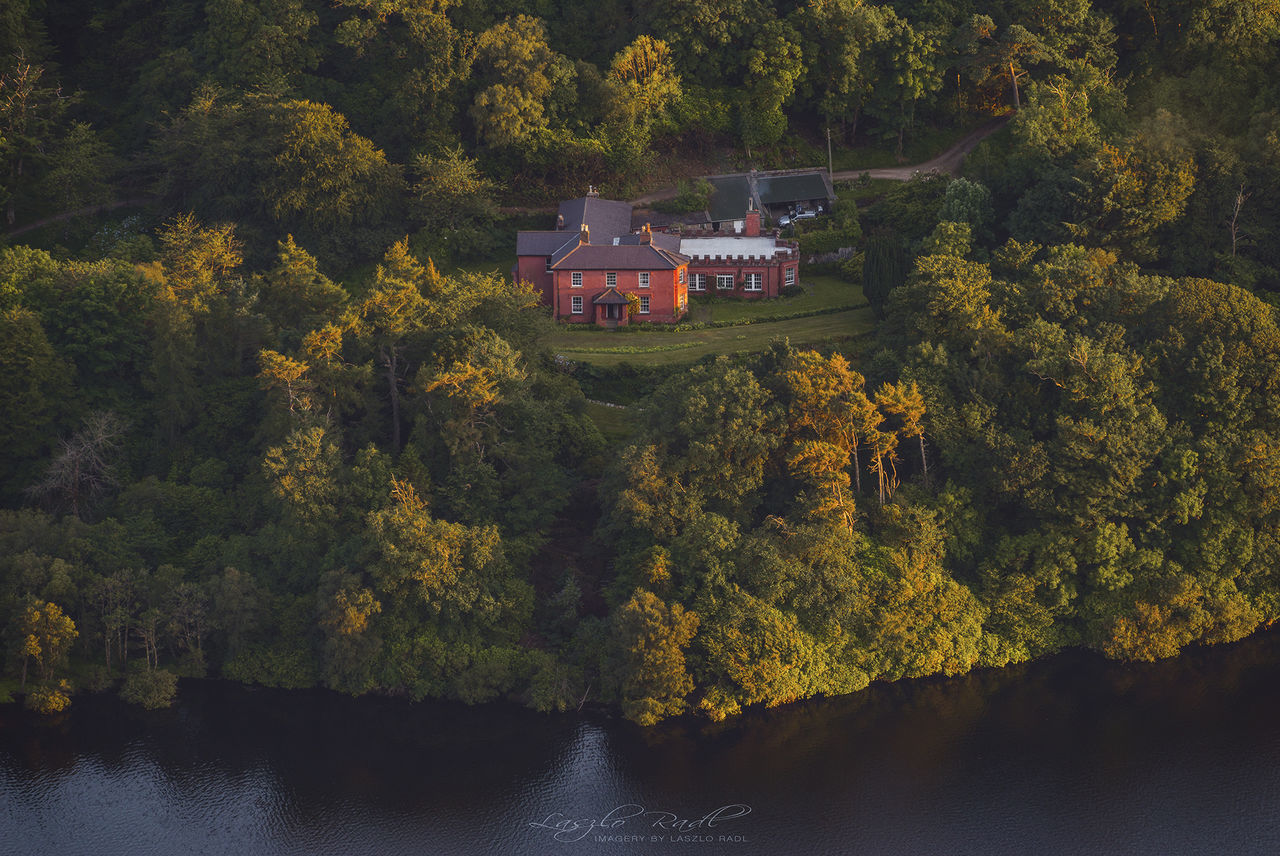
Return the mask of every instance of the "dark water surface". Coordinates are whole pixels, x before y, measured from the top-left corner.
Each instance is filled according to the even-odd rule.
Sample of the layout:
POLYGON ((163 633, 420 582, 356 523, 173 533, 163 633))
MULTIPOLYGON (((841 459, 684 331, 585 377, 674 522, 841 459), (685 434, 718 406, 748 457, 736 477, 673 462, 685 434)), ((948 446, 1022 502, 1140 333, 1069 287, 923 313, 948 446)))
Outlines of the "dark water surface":
POLYGON ((690 722, 648 731, 598 715, 543 716, 508 707, 350 699, 327 693, 258 690, 211 682, 184 682, 175 709, 149 714, 107 697, 79 696, 68 713, 51 721, 0 705, 0 854, 523 854, 670 853, 715 854, 1280 854, 1280 634, 1274 633, 1150 666, 1123 666, 1075 652, 1025 667, 952 679, 875 687, 857 696, 753 713, 719 727, 690 722))

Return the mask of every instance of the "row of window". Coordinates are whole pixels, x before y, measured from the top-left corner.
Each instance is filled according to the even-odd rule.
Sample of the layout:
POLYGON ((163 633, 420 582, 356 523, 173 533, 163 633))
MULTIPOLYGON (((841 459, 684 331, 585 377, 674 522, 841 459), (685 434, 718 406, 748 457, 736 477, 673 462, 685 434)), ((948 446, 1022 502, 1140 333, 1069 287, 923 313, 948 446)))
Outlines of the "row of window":
MULTIPOLYGON (((650 272, 640 272, 638 275, 638 286, 641 288, 650 288, 650 272)), ((571 272, 571 286, 576 288, 583 286, 583 274, 580 272, 571 272)), ((617 272, 606 272, 606 287, 617 287, 617 272)), ((683 270, 681 270, 681 280, 683 283, 683 270)))
MULTIPOLYGON (((582 296, 571 296, 571 314, 583 314, 584 308, 584 300, 582 296)), ((639 297, 639 314, 650 314, 650 297, 646 295, 639 297)), ((681 309, 683 310, 685 306, 683 294, 681 300, 681 309)))
MULTIPOLYGON (((650 272, 638 272, 638 286, 641 288, 650 288, 650 272)), ((580 272, 571 272, 571 283, 572 287, 582 287, 583 283, 583 274, 580 272)), ((617 287, 617 272, 606 272, 606 287, 617 287)), ((685 268, 679 268, 679 281, 682 285, 686 280, 686 272, 685 268)))
MULTIPOLYGON (((744 291, 762 291, 762 273, 749 273, 744 276, 744 291)), ((690 286, 691 291, 699 292, 706 291, 709 277, 707 274, 696 273, 692 275, 690 286)), ((716 290, 732 290, 735 286, 735 280, 733 274, 716 274, 716 290)), ((796 271, 795 267, 785 268, 785 284, 790 287, 796 283, 796 271)))
MULTIPOLYGON (((708 280, 708 274, 694 273, 691 278, 690 287, 692 291, 705 291, 708 280)), ((744 291, 760 291, 762 275, 758 273, 746 274, 744 291)), ((717 290, 728 290, 734 287, 733 275, 719 274, 715 277, 717 290)), ((796 284, 796 269, 788 266, 785 270, 785 285, 792 286, 796 284)), ((639 272, 638 277, 639 288, 650 288, 650 272, 639 272)), ((583 274, 579 272, 571 272, 571 286, 577 288, 583 287, 583 274)), ((617 272, 607 272, 605 284, 609 287, 617 287, 617 272)), ((685 283, 685 268, 679 270, 679 282, 685 283)))

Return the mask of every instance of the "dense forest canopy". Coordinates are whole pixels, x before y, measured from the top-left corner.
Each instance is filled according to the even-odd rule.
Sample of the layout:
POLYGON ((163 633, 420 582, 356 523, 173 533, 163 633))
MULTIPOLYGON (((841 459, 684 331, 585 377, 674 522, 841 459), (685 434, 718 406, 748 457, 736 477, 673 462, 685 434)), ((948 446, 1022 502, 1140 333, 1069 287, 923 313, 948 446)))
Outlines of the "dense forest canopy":
POLYGON ((168 703, 178 675, 476 701, 508 697, 547 711, 603 700, 644 725, 693 710, 718 720, 749 706, 857 691, 872 682, 1019 663, 1072 645, 1138 661, 1171 656, 1190 644, 1233 641, 1280 617, 1280 82, 1280 4, 1267 0, 900 0, 893 2, 394 0, 182 0, 166 3, 24 0, 0 9, 0 335, 0 698, 19 690, 36 709, 60 711, 74 690, 112 687, 149 707, 168 703), (465 263, 508 260, 519 209, 598 186, 620 199, 675 165, 810 165, 820 143, 899 158, 927 133, 958 134, 1006 113, 1013 118, 966 159, 963 177, 924 175, 857 207, 847 200, 801 246, 857 247, 837 269, 877 310, 874 336, 811 350, 779 340, 762 352, 668 371, 632 408, 634 431, 605 438, 582 387, 641 394, 642 373, 615 372, 603 383, 547 347, 551 324, 532 291, 465 263))

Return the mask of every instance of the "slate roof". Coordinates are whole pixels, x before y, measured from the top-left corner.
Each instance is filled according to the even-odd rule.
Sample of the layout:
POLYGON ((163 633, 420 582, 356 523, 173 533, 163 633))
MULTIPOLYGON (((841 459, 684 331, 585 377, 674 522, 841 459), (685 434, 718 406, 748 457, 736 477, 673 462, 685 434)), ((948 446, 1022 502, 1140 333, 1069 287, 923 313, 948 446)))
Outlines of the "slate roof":
POLYGON ((619 293, 615 287, 608 287, 605 291, 593 299, 593 305, 625 305, 628 303, 627 298, 619 293))
POLYGON ((830 194, 825 176, 820 172, 811 172, 787 175, 760 175, 757 179, 757 187, 760 203, 765 206, 824 199, 830 199, 830 194))
POLYGON ((719 222, 743 219, 752 195, 749 179, 746 175, 736 175, 708 179, 714 188, 709 203, 709 214, 712 222, 719 222))
POLYGON ((660 249, 670 253, 680 253, 681 238, 677 235, 652 231, 649 236, 650 240, 645 240, 645 236, 637 233, 622 236, 613 243, 620 245, 640 245, 651 243, 660 249))
POLYGON ((575 246, 567 247, 553 257, 551 266, 553 270, 642 270, 675 269, 689 262, 689 257, 652 245, 579 243, 575 246))
POLYGON ((608 200, 592 196, 562 202, 559 207, 559 215, 564 218, 564 231, 579 232, 581 224, 585 223, 589 226, 590 238, 593 243, 604 243, 613 238, 629 234, 631 230, 631 204, 626 202, 608 200))
POLYGON ((577 242, 580 232, 575 228, 573 231, 564 230, 558 231, 522 231, 517 233, 517 242, 516 255, 521 256, 534 256, 538 255, 551 256, 568 244, 577 242))
POLYGON ((783 174, 755 173, 753 187, 753 176, 748 174, 726 175, 709 178, 714 190, 710 200, 708 213, 711 221, 719 223, 744 219, 749 205, 754 200, 760 207, 835 198, 824 171, 814 170, 783 174))

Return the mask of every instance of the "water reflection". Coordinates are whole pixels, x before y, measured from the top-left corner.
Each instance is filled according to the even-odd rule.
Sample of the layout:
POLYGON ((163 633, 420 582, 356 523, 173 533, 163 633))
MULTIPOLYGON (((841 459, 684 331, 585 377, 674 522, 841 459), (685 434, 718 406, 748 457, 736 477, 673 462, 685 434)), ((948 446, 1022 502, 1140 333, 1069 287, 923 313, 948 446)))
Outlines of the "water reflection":
POLYGON ((181 703, 173 710, 147 714, 105 697, 81 697, 60 719, 42 720, 11 706, 0 707, 0 854, 72 853, 543 853, 608 852, 622 847, 595 834, 644 835, 624 847, 632 852, 751 853, 1280 853, 1280 722, 1280 634, 1269 635, 1150 666, 1123 666, 1078 653, 1006 671, 879 687, 855 696, 756 712, 720 726, 684 721, 645 731, 599 715, 548 717, 508 708, 345 698, 322 692, 285 693, 198 682, 183 685, 181 703), (568 843, 533 825, 553 817, 599 822, 624 805, 627 820, 568 843), (679 825, 733 804, 752 810, 711 830, 679 825), (671 843, 683 831, 696 841, 671 843))

